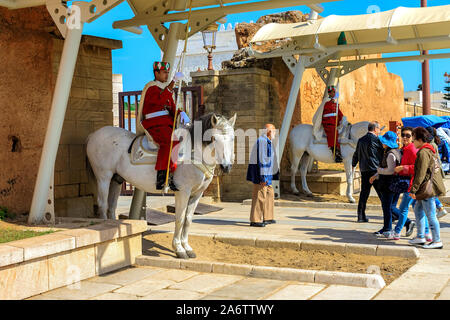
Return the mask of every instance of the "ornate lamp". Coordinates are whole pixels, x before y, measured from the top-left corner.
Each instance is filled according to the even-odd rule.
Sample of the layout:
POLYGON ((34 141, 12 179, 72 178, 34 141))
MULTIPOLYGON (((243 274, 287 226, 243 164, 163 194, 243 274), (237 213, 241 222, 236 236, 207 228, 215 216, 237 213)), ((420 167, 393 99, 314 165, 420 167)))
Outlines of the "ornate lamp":
POLYGON ((210 25, 206 28, 206 29, 202 31, 203 41, 204 45, 204 49, 208 52, 208 70, 213 70, 212 57, 212 52, 216 47, 216 36, 218 28, 218 24, 214 23, 210 25))

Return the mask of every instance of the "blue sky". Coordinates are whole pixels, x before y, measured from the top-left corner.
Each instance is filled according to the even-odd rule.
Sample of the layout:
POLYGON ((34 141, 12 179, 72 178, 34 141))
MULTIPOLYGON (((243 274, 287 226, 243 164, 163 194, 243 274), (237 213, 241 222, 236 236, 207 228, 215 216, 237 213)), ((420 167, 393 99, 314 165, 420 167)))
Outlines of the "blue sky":
MULTIPOLYGON (((84 28, 83 34, 123 40, 123 49, 113 50, 113 72, 123 74, 124 91, 141 90, 148 81, 152 80, 152 62, 160 59, 160 50, 153 38, 145 27, 142 35, 136 35, 125 31, 113 29, 112 24, 115 20, 131 19, 134 15, 126 2, 124 2, 92 23, 86 24, 84 28)), ((372 13, 376 10, 385 11, 401 6, 410 7, 420 7, 420 0, 387 0, 379 1, 344 0, 335 2, 323 3, 324 10, 320 15, 327 16, 332 14, 345 15, 372 13)), ((415 90, 421 81, 421 64, 417 62, 398 62, 387 64, 388 71, 401 76, 403 80, 405 91, 415 90)), ((439 60, 430 60, 431 91, 442 91, 444 86, 444 79, 443 74, 450 71, 450 59, 441 59, 439 60)), ((310 10, 307 6, 298 6, 278 9, 228 15, 227 23, 256 21, 261 16, 273 13, 291 10, 299 10, 307 14, 310 10)), ((450 4, 450 0, 428 0, 428 6, 434 6, 450 4)), ((430 53, 450 52, 450 50, 438 50, 430 53)))

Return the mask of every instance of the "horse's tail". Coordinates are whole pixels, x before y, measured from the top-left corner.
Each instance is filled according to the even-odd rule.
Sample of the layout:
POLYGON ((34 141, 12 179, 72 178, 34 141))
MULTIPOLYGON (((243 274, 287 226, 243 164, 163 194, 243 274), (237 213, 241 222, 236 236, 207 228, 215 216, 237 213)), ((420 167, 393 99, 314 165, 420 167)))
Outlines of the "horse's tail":
MULTIPOLYGON (((97 179, 94 172, 89 160, 89 158, 86 154, 86 166, 87 176, 88 182, 86 188, 86 195, 91 195, 93 196, 94 208, 94 214, 97 215, 97 211, 98 207, 97 198, 98 192, 97 179)), ((89 139, 92 134, 91 134, 87 137, 86 142, 86 146, 89 141, 89 139)))

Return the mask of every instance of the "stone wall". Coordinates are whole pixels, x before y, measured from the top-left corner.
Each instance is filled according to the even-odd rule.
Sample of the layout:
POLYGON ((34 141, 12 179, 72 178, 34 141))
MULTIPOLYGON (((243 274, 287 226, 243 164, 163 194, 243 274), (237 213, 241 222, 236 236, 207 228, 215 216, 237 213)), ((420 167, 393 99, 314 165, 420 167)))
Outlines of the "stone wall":
MULTIPOLYGON (((279 123, 279 112, 272 105, 275 94, 273 90, 272 79, 269 71, 255 68, 241 69, 215 71, 191 72, 193 86, 202 85, 204 89, 205 112, 215 112, 229 118, 238 113, 235 129, 242 129, 244 132, 249 129, 262 129, 267 122, 279 123)), ((244 145, 236 143, 235 148, 236 160, 232 170, 229 174, 219 176, 220 192, 221 201, 241 201, 251 195, 252 185, 246 181, 246 176, 249 150, 256 140, 247 137, 244 145), (236 164, 238 154, 245 154, 245 164, 236 164)), ((217 201, 218 190, 217 181, 215 177, 204 196, 213 196, 217 201)))
MULTIPOLYGON (((87 36, 83 36, 75 70, 73 82, 63 128, 55 166, 55 211, 57 216, 86 217, 94 215, 94 202, 92 186, 89 180, 94 178, 88 175, 86 151, 86 140, 89 134, 104 126, 113 125, 113 112, 112 65, 111 50, 121 48, 121 41, 87 36)), ((52 60, 54 80, 55 82, 63 45, 63 41, 59 39, 54 39, 52 60)))
MULTIPOLYGON (((30 207, 49 115, 54 87, 64 40, 54 34, 56 29, 45 7, 29 8, 10 11, 0 7, 0 78, 8 80, 0 82, 0 110, 3 124, 0 129, 0 205, 5 206, 15 213, 27 213, 30 207)), ((93 214, 93 191, 88 188, 89 179, 86 163, 85 142, 88 135, 100 127, 113 124, 112 101, 112 72, 111 49, 121 48, 121 41, 93 37, 83 36, 76 67, 56 161, 54 178, 55 190, 55 208, 57 216, 88 216, 93 214)))
POLYGON ((52 63, 51 59, 53 43, 52 36, 47 32, 43 32, 43 29, 52 25, 51 19, 45 19, 46 8, 15 10, 10 11, 4 8, 0 8, 0 80, 0 112, 1 116, 0 135, 0 205, 8 207, 12 212, 25 212, 29 210, 39 164, 40 156, 50 109, 52 94, 52 63), (13 150, 14 140, 17 141, 13 150))

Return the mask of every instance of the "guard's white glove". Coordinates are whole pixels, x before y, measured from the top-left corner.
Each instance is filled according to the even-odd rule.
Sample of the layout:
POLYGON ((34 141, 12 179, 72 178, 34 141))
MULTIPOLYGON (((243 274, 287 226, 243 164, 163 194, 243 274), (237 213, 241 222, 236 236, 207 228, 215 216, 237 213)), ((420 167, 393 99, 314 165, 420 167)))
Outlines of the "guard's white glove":
POLYGON ((183 111, 182 112, 181 110, 180 115, 181 124, 189 124, 190 122, 190 120, 187 114, 183 111))
POLYGON ((178 82, 179 80, 183 80, 184 78, 184 74, 181 72, 177 72, 174 77, 174 79, 173 77, 174 82, 178 82))

